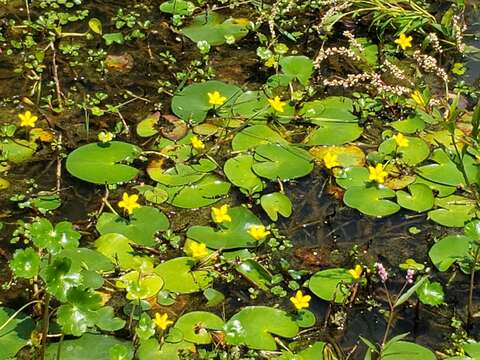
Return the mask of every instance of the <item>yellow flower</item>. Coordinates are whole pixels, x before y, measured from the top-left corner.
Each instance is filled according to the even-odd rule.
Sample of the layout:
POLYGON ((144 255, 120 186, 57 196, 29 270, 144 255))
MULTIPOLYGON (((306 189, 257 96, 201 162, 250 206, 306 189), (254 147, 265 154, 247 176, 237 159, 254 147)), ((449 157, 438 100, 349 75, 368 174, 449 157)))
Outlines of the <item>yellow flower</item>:
POLYGON ((426 105, 425 99, 424 99, 422 94, 419 90, 415 90, 411 95, 411 97, 415 102, 417 104, 422 107, 425 107, 426 105))
POLYGON ((202 258, 208 255, 208 250, 207 252, 206 244, 202 243, 194 242, 196 241, 191 241, 189 244, 189 249, 193 258, 202 258))
POLYGON ((199 150, 201 150, 205 148, 205 145, 196 135, 191 138, 191 143, 194 149, 199 150))
POLYGON ((101 131, 98 135, 98 140, 102 142, 102 143, 106 143, 113 140, 114 136, 113 133, 109 132, 101 131))
POLYGON ((267 231, 264 225, 251 225, 248 231, 248 234, 254 238, 254 239, 259 241, 264 239, 266 236, 270 234, 270 231, 267 231))
POLYGON ((160 313, 155 313, 155 319, 153 320, 154 322, 160 329, 165 330, 166 330, 168 326, 174 323, 174 322, 168 319, 168 315, 169 314, 165 313, 162 315, 158 314, 160 313))
POLYGON ((353 278, 357 280, 358 279, 361 277, 363 271, 363 267, 362 266, 357 264, 354 269, 350 269, 348 272, 353 278))
POLYGON ((393 136, 393 138, 395 141, 398 147, 408 147, 409 143, 408 137, 407 139, 402 133, 398 133, 398 134, 393 136))
POLYGON ((220 207, 221 208, 212 207, 211 211, 211 215, 214 222, 216 223, 231 222, 232 220, 230 216, 228 213, 229 205, 225 204, 220 207))
POLYGON ((118 202, 118 206, 125 209, 129 213, 127 214, 131 214, 135 208, 139 208, 141 204, 138 204, 138 195, 134 194, 130 196, 125 192, 124 192, 122 196, 122 200, 118 202))
POLYGON ((388 174, 386 171, 384 171, 383 165, 379 163, 375 166, 377 167, 370 166, 368 167, 369 173, 369 180, 371 181, 375 181, 381 184, 383 184, 388 174))
POLYGON ((402 50, 406 50, 407 48, 412 47, 411 41, 412 43, 413 38, 410 36, 406 37, 404 33, 401 33, 399 37, 395 41, 395 43, 399 45, 402 49, 402 50))
POLYGON ((208 92, 209 102, 210 105, 217 105, 219 106, 224 104, 226 100, 226 97, 223 96, 217 91, 212 92, 214 93, 208 92))
POLYGON ((286 103, 280 100, 281 99, 277 96, 276 95, 274 99, 268 99, 268 101, 270 105, 275 111, 280 112, 284 112, 284 107, 286 103))
POLYGON ((308 308, 311 297, 310 295, 303 295, 302 291, 298 290, 296 293, 295 297, 290 297, 290 300, 298 311, 304 308, 308 308))
POLYGON ((328 151, 323 158, 324 163, 326 168, 331 169, 331 168, 339 166, 340 164, 338 161, 337 155, 333 154, 329 151, 328 151))
POLYGON ((22 114, 18 114, 18 116, 21 121, 20 126, 25 127, 34 127, 36 122, 38 119, 38 117, 34 115, 29 111, 27 111, 22 114))

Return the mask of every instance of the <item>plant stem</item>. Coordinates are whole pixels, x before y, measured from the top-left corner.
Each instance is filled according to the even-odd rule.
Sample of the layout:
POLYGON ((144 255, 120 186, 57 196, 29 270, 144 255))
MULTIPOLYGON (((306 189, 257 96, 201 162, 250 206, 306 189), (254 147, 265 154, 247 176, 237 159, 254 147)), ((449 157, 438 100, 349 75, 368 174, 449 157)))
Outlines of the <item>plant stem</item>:
POLYGON ((45 360, 45 354, 47 342, 47 338, 49 327, 49 308, 51 297, 52 296, 48 293, 47 292, 45 299, 42 328, 42 337, 41 339, 42 343, 40 356, 40 360, 45 360))
POLYGON ((480 253, 480 246, 477 246, 475 253, 474 260, 470 275, 469 291, 467 309, 467 329, 470 328, 473 318, 473 292, 475 284, 475 270, 477 265, 479 253, 480 253))

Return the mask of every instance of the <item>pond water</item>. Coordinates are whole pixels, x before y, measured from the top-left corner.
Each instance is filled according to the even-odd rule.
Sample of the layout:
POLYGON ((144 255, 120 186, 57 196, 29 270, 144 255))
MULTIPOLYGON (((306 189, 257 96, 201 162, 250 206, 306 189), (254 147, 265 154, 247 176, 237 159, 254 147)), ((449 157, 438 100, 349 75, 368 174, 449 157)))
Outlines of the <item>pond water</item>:
MULTIPOLYGON (((27 110, 39 116, 38 127, 54 133, 54 140, 38 141, 33 155, 27 161, 7 161, 10 167, 0 175, 11 184, 1 191, 0 280, 5 289, 0 292, 1 305, 15 310, 32 300, 44 300, 49 290, 42 292, 42 272, 32 281, 14 277, 9 264, 16 250, 32 245, 28 224, 45 217, 53 224, 67 220, 81 233, 80 247, 95 248, 100 235, 97 222, 101 212, 111 212, 111 206, 128 218, 117 206, 123 193, 136 193, 135 185, 156 185, 151 176, 152 160, 167 157, 164 169, 183 156, 173 152, 158 156, 162 149, 158 128, 151 137, 140 136, 136 130, 138 123, 155 113, 171 114, 172 95, 186 86, 210 79, 236 84, 244 91, 262 87, 276 71, 257 56, 259 47, 269 43, 269 35, 268 11, 259 12, 256 2, 217 2, 197 4, 196 15, 213 7, 226 18, 262 18, 264 22, 254 33, 229 45, 212 46, 209 52, 199 53, 200 46, 179 31, 191 22, 192 15, 174 17, 158 9, 159 1, 71 1, 73 9, 65 9, 61 1, 42 1, 47 6, 21 1, 0 2, 0 105, 0 125, 18 124, 18 114, 27 110), (115 133, 115 141, 133 144, 156 154, 145 153, 130 164, 139 170, 135 178, 109 187, 82 180, 66 169, 66 159, 74 150, 95 142, 100 131, 115 133), (58 4, 67 13, 88 10, 88 15, 69 21, 59 30, 49 25, 39 25, 38 18, 58 4), (89 29, 88 20, 94 18, 103 24, 103 34, 122 33, 123 40, 110 44, 103 36, 89 29), (33 199, 46 195, 58 195, 61 203, 49 212, 32 203, 33 199), (37 27, 21 22, 29 18, 37 22, 37 27), (21 42, 16 49, 12 41, 21 42)), ((462 232, 461 227, 448 227, 430 220, 426 211, 418 212, 402 209, 389 216, 369 216, 341 202, 346 190, 335 184, 336 175, 318 161, 312 171, 291 181, 263 178, 265 185, 262 194, 277 192, 285 194, 293 204, 291 215, 272 221, 259 203, 259 195, 247 195, 236 182, 219 202, 189 209, 175 206, 172 199, 156 204, 141 198, 140 203, 160 209, 169 219, 171 232, 180 236, 179 246, 162 234, 154 246, 140 244, 136 250, 152 259, 152 266, 185 255, 183 247, 187 231, 194 226, 212 226, 211 207, 229 203, 230 208, 245 205, 266 225, 274 223, 279 235, 277 245, 249 247, 256 261, 271 275, 281 275, 282 279, 262 288, 261 281, 242 276, 234 270, 244 255, 205 266, 216 274, 210 287, 223 293, 225 300, 208 308, 202 291, 179 293, 169 305, 148 298, 152 319, 155 312, 167 313, 173 321, 192 311, 210 311, 226 321, 247 306, 270 306, 294 313, 290 299, 300 287, 312 296, 308 309, 316 316, 316 322, 292 336, 280 336, 278 352, 262 349, 250 358, 274 358, 294 339, 303 346, 324 340, 339 359, 363 359, 367 348, 360 337, 381 345, 388 320, 389 296, 405 289, 405 271, 398 267, 408 258, 428 267, 429 282, 440 282, 445 295, 441 306, 430 306, 413 297, 396 310, 389 337, 407 333, 405 340, 430 348, 440 358, 446 358, 447 349, 460 349, 460 333, 472 340, 480 338, 478 321, 467 321, 470 275, 462 273, 457 266, 441 273, 432 263, 428 253, 437 240, 449 234, 462 232), (343 304, 325 300, 309 292, 307 282, 313 274, 329 268, 353 269, 357 263, 365 266, 359 282, 355 282, 343 304), (389 270, 388 293, 374 273, 377 261, 389 270), (465 323, 457 329, 451 325, 454 318, 465 323), (292 248, 280 246, 286 239, 292 244, 292 248), (291 275, 293 270, 302 274, 297 277, 291 275)), ((299 41, 292 41, 287 32, 289 18, 276 17, 277 43, 286 44, 290 56, 303 55, 314 60, 320 47, 346 46, 343 30, 350 29, 359 37, 367 37, 384 47, 397 33, 390 28, 388 40, 368 27, 371 17, 347 19, 325 35, 301 36, 317 22, 312 20, 322 9, 312 5, 297 16, 290 31, 297 34, 299 41)), ((191 126, 207 145, 209 151, 194 153, 183 163, 197 165, 200 158, 212 160, 220 165, 210 173, 225 180, 224 161, 243 151, 231 151, 232 138, 251 124, 248 116, 239 116, 241 122, 227 129, 191 126)), ((275 90, 272 94, 295 98, 294 91, 301 89, 297 108, 305 102, 332 96, 352 97, 352 89, 321 87, 322 76, 329 74, 345 75, 354 67, 345 56, 337 56, 304 88, 297 83, 275 90), (321 97, 315 88, 323 88, 321 97)), ((124 306, 135 298, 127 298, 116 280, 130 270, 117 266, 104 274, 105 284, 97 290, 109 298, 108 304, 127 325, 120 329, 102 331, 138 346, 144 340, 134 331, 138 319, 125 313, 124 306)), ((386 105, 391 98, 384 96, 383 109, 364 119, 362 138, 344 141, 368 153, 387 137, 380 133, 387 128, 377 121, 388 111, 387 119, 404 113, 400 105, 386 105)), ((462 81, 471 89, 459 102, 470 111, 475 103, 480 77, 479 53, 462 58, 452 49, 444 56, 438 56, 440 66, 451 66, 453 58, 465 64, 466 73, 454 79, 457 85, 462 81)), ((274 112, 273 118, 252 119, 254 124, 269 123, 293 143, 306 144, 305 136, 313 126, 292 115, 292 122, 278 120, 274 112)), ((55 312, 68 301, 53 297, 50 302, 51 325, 49 345, 78 338, 80 334, 57 325, 55 312)), ((478 9, 472 6, 465 11, 468 34, 478 34, 480 19, 478 9)), ((39 335, 36 345, 24 347, 18 358, 35 359, 43 357, 39 335)), ((24 311, 37 322, 36 333, 42 334, 42 308, 31 307, 24 311)), ((196 345, 213 353, 210 358, 227 359, 212 351, 217 346, 227 352, 229 345, 219 340, 215 345, 196 345)), ((36 248, 46 267, 56 254, 36 248)), ((444 91, 437 79, 425 78, 433 93, 444 91)), ((30 129, 18 127, 14 136, 18 139, 28 139, 30 129)), ((478 310, 478 278, 474 278, 473 305, 478 310)), ((480 40, 468 35, 465 39, 467 46, 480 47, 480 40)), ((164 119, 161 123, 166 132, 181 127, 164 119)), ((405 66, 411 56, 398 54, 399 66, 405 66)), ((209 111, 207 123, 214 124, 215 117, 223 118, 220 110, 215 116, 209 111)), ((420 84, 421 74, 409 71, 414 83, 420 84)), ((450 5, 444 5, 436 16, 440 18, 450 5)), ((141 224, 140 232, 147 233, 148 221, 141 224)), ((294 168, 304 160, 300 158, 287 167, 294 168)), ((90 323, 89 332, 103 332, 90 323)), ((205 353, 198 352, 192 358, 207 358, 205 353)), ((185 106, 198 106, 193 97, 185 106)), ((2 140, 14 137, 2 131, 2 140)), ((417 30, 415 37, 420 39, 423 30, 417 30)), ((319 2, 326 8, 333 2, 319 2)), ((178 358, 170 353, 164 359, 178 358)), ((394 50, 385 55, 392 59, 394 50)), ((209 31, 224 31, 219 27, 209 31)))

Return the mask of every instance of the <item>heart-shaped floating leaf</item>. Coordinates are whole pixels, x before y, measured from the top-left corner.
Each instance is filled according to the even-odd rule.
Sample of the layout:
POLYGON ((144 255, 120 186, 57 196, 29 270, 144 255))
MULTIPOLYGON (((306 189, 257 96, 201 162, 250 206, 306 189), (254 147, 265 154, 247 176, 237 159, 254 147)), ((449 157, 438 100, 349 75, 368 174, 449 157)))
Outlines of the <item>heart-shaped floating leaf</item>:
POLYGON ((470 261, 474 259, 470 251, 474 245, 474 240, 466 235, 449 235, 439 240, 433 245, 429 251, 429 256, 434 265, 436 266, 439 271, 446 271, 456 262, 460 264, 462 269, 467 268, 470 261), (466 266, 462 266, 462 265, 466 264, 466 266))
POLYGON ((155 126, 159 122, 160 114, 159 112, 155 112, 137 124, 136 129, 137 134, 141 137, 149 137, 154 135, 158 133, 159 131, 155 126))
POLYGON ((127 299, 139 301, 138 300, 150 298, 156 295, 161 290, 164 283, 162 278, 158 274, 149 273, 145 274, 138 271, 133 271, 123 275, 116 283, 117 287, 126 289, 127 293, 127 299))
MULTIPOLYGON (((21 312, 13 317, 9 323, 0 330, 0 359, 9 359, 14 358, 17 352, 31 341, 31 334, 35 327, 35 322, 28 316, 21 312)), ((4 307, 0 307, 0 324, 5 325, 7 321, 15 312, 14 310, 4 307)))
POLYGON ((426 211, 432 208, 434 204, 434 197, 431 189, 427 185, 423 184, 413 184, 408 187, 410 194, 404 191, 397 191, 397 200, 398 204, 404 208, 415 211, 420 212, 426 211))
POLYGON ((314 274, 309 281, 309 288, 315 295, 324 300, 329 301, 334 301, 341 304, 350 293, 349 286, 352 282, 353 278, 346 269, 340 268, 334 268, 332 269, 323 270, 314 274))
POLYGON ((404 147, 397 147, 395 140, 392 138, 388 139, 381 143, 378 149, 378 152, 384 154, 391 154, 399 157, 408 165, 413 166, 418 164, 425 160, 429 156, 430 150, 426 142, 419 138, 407 136, 408 137, 404 137, 408 140, 408 146, 404 147))
POLYGON ((277 221, 278 217, 278 214, 280 214, 284 217, 289 217, 292 212, 292 205, 290 200, 285 194, 278 192, 267 194, 262 196, 260 200, 260 204, 272 221, 277 221))
POLYGON ((412 360, 435 360, 437 359, 433 352, 426 348, 420 345, 414 343, 403 341, 394 341, 396 342, 387 343, 381 353, 381 359, 396 360, 403 360, 407 359, 412 360))
POLYGON ((414 184, 424 184, 428 186, 431 190, 436 192, 438 197, 446 197, 452 194, 456 191, 456 187, 454 186, 445 185, 430 181, 420 176, 416 176, 414 184))
POLYGON ((312 145, 340 145, 357 139, 362 134, 362 128, 358 126, 358 118, 353 113, 353 103, 350 98, 333 96, 324 99, 305 103, 299 113, 302 116, 308 121, 319 126, 319 127, 308 136, 307 142, 312 145))
POLYGON ((394 202, 386 199, 395 198, 395 192, 389 188, 373 186, 364 187, 360 186, 354 186, 348 188, 344 195, 344 203, 348 206, 356 209, 363 213, 371 216, 382 217, 390 215, 400 210, 400 206, 394 202))
POLYGON ((208 330, 221 330, 224 325, 223 319, 212 313, 203 311, 194 311, 182 315, 176 322, 174 328, 179 330, 183 335, 184 340, 197 344, 210 344, 213 340, 208 330))
POLYGON ((157 266, 154 271, 157 274, 163 279, 164 283, 163 289, 169 291, 183 294, 197 292, 209 286, 213 280, 210 273, 207 271, 200 270, 196 271, 192 271, 192 269, 196 263, 195 259, 187 257, 179 257, 167 261, 157 266))
POLYGON ((66 163, 67 170, 74 176, 85 181, 97 184, 114 184, 131 180, 137 175, 138 169, 123 163, 132 161, 140 154, 141 149, 134 145, 127 143, 114 141, 105 144, 97 143, 88 144, 78 148, 68 155, 66 163))
POLYGON ((18 164, 28 160, 32 157, 37 147, 36 142, 29 142, 25 140, 21 139, 8 139, 0 141, 0 152, 2 157, 14 163, 18 164))
POLYGON ((212 161, 208 159, 200 159, 199 163, 194 165, 178 164, 174 167, 164 170, 158 166, 149 167, 147 171, 150 177, 154 180, 164 185, 173 186, 188 185, 200 180, 209 172, 210 172, 216 168, 216 164, 212 161))
POLYGON ((344 146, 331 146, 327 147, 321 146, 316 146, 311 148, 310 151, 316 162, 323 163, 324 156, 329 153, 332 156, 336 156, 339 166, 346 168, 351 167, 361 167, 365 165, 365 155, 363 151, 359 147, 351 145, 344 146))
POLYGON ((363 167, 349 167, 343 169, 336 174, 336 181, 338 185, 345 189, 356 186, 360 187, 364 187, 368 184, 369 180, 369 172, 367 168, 363 167))
MULTIPOLYGON (((435 162, 435 163, 423 166, 417 169, 418 174, 431 181, 446 185, 455 186, 465 186, 465 180, 462 174, 458 169, 456 165, 445 152, 443 149, 436 149, 433 153, 431 160, 435 162)), ((470 182, 475 182, 479 175, 479 171, 475 161, 471 156, 465 155, 463 163, 468 178, 470 182)))
POLYGON ((65 257, 71 260, 71 271, 79 271, 83 269, 91 271, 100 272, 106 272, 114 270, 114 266, 110 259, 103 255, 99 252, 88 248, 78 248, 74 249, 66 249, 62 251, 58 254, 58 257, 65 257))
POLYGON ((168 198, 167 202, 175 206, 183 208, 197 208, 210 205, 218 201, 229 192, 231 184, 222 180, 222 179, 215 175, 210 174, 205 176, 200 180, 189 185, 177 186, 165 186, 159 183, 159 186, 168 193, 168 198))
POLYGON ((313 163, 312 158, 309 152, 300 148, 291 145, 271 144, 267 144, 263 145, 260 145, 255 148, 255 154, 254 158, 256 162, 253 166, 254 172, 260 176, 272 180, 289 180, 302 177, 309 174, 313 169, 313 163))
POLYGON ((162 12, 174 15, 185 15, 189 16, 190 15, 194 12, 195 8, 195 6, 192 2, 183 0, 170 0, 164 2, 160 5, 160 9, 162 12))
POLYGON ((230 182, 236 186, 241 188, 245 190, 250 195, 263 190, 264 185, 261 179, 252 171, 252 167, 254 163, 253 156, 245 154, 240 154, 235 157, 228 159, 225 163, 224 168, 224 172, 230 182))
POLYGON ((174 96, 172 100, 172 111, 179 117, 186 122, 199 123, 203 121, 207 115, 208 111, 215 107, 209 101, 208 93, 220 92, 220 96, 227 98, 222 105, 216 107, 217 111, 224 115, 228 116, 232 115, 231 111, 231 107, 235 102, 237 97, 241 95, 242 91, 240 88, 234 85, 225 83, 216 80, 212 80, 201 83, 197 83, 187 86, 174 96))
POLYGON ((284 74, 293 78, 296 78, 304 86, 308 85, 311 75, 313 71, 313 61, 309 58, 305 56, 301 55, 291 56, 282 57, 279 62, 280 65, 284 74))
POLYGON ((476 216, 476 208, 475 201, 458 195, 452 195, 442 198, 435 198, 435 206, 439 208, 428 212, 428 218, 436 222, 441 225, 449 227, 463 227, 465 223, 476 216))
POLYGON ((256 119, 265 119, 268 115, 272 114, 271 108, 269 104, 268 99, 264 92, 260 91, 246 91, 238 97, 233 105, 233 110, 235 114, 249 120, 256 119))
POLYGON ((297 324, 289 314, 284 311, 264 306, 251 306, 243 309, 233 316, 230 319, 225 325, 226 343, 233 345, 245 345, 252 349, 273 351, 278 348, 273 335, 282 337, 291 338, 297 335, 299 329, 297 324))
POLYGON ((134 255, 134 251, 131 245, 135 242, 120 234, 113 233, 109 233, 99 237, 95 242, 95 244, 97 251, 107 257, 111 262, 119 265, 124 270, 136 268, 141 265, 143 261, 149 261, 150 259, 134 255))
POLYGON ((266 125, 255 125, 246 128, 236 135, 232 141, 232 147, 234 151, 243 151, 247 150, 252 149, 260 145, 267 144, 281 144, 285 145, 289 143, 277 132, 272 129, 266 125))
POLYGON ((79 338, 70 340, 64 340, 61 344, 58 342, 49 344, 46 353, 46 360, 56 360, 58 352, 60 351, 59 346, 61 346, 61 360, 75 360, 84 359, 107 360, 118 359, 111 357, 112 349, 118 346, 126 347, 131 357, 121 358, 121 360, 128 360, 133 358, 133 347, 131 342, 112 336, 93 334, 86 333, 79 338))
POLYGON ((100 234, 115 233, 121 234, 138 244, 149 246, 155 245, 155 233, 162 231, 166 231, 169 227, 169 220, 164 214, 157 209, 152 207, 142 206, 142 207, 135 209, 128 219, 123 218, 113 213, 102 213, 97 222, 96 227, 100 234))
POLYGON ((394 129, 398 131, 406 134, 410 134, 414 133, 418 131, 422 131, 425 127, 425 122, 422 118, 422 117, 416 114, 413 115, 404 120, 400 120, 389 123, 389 125, 393 127, 394 129))
POLYGON ((257 262, 252 259, 246 259, 236 266, 235 269, 241 274, 248 280, 259 288, 264 291, 268 291, 272 278, 271 274, 261 265, 257 262))
POLYGON ((210 12, 207 14, 201 14, 195 17, 194 18, 191 25, 181 30, 183 34, 196 43, 200 41, 206 41, 212 46, 224 44, 228 37, 232 37, 236 40, 240 40, 248 34, 248 28, 249 20, 244 18, 230 18, 224 21, 222 16, 219 14, 214 12, 210 12))
POLYGON ((207 226, 193 226, 188 229, 187 233, 187 237, 201 243, 205 243, 209 248, 216 249, 230 249, 250 247, 256 247, 260 243, 248 234, 248 230, 254 225, 263 225, 261 222, 250 210, 242 206, 229 209, 229 214, 232 220, 231 222, 225 222, 221 224, 218 230, 207 226))

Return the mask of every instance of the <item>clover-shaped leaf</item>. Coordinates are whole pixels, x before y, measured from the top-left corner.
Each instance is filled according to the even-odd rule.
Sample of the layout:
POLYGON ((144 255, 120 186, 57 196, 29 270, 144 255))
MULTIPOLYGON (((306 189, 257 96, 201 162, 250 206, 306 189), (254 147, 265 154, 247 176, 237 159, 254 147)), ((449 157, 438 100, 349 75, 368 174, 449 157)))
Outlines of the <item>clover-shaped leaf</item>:
POLYGON ((79 239, 81 238, 81 234, 75 230, 70 222, 65 221, 58 223, 54 228, 48 219, 43 218, 32 224, 30 231, 33 243, 40 248, 45 248, 53 254, 59 253, 62 249, 70 249, 77 248, 79 244, 79 239))

